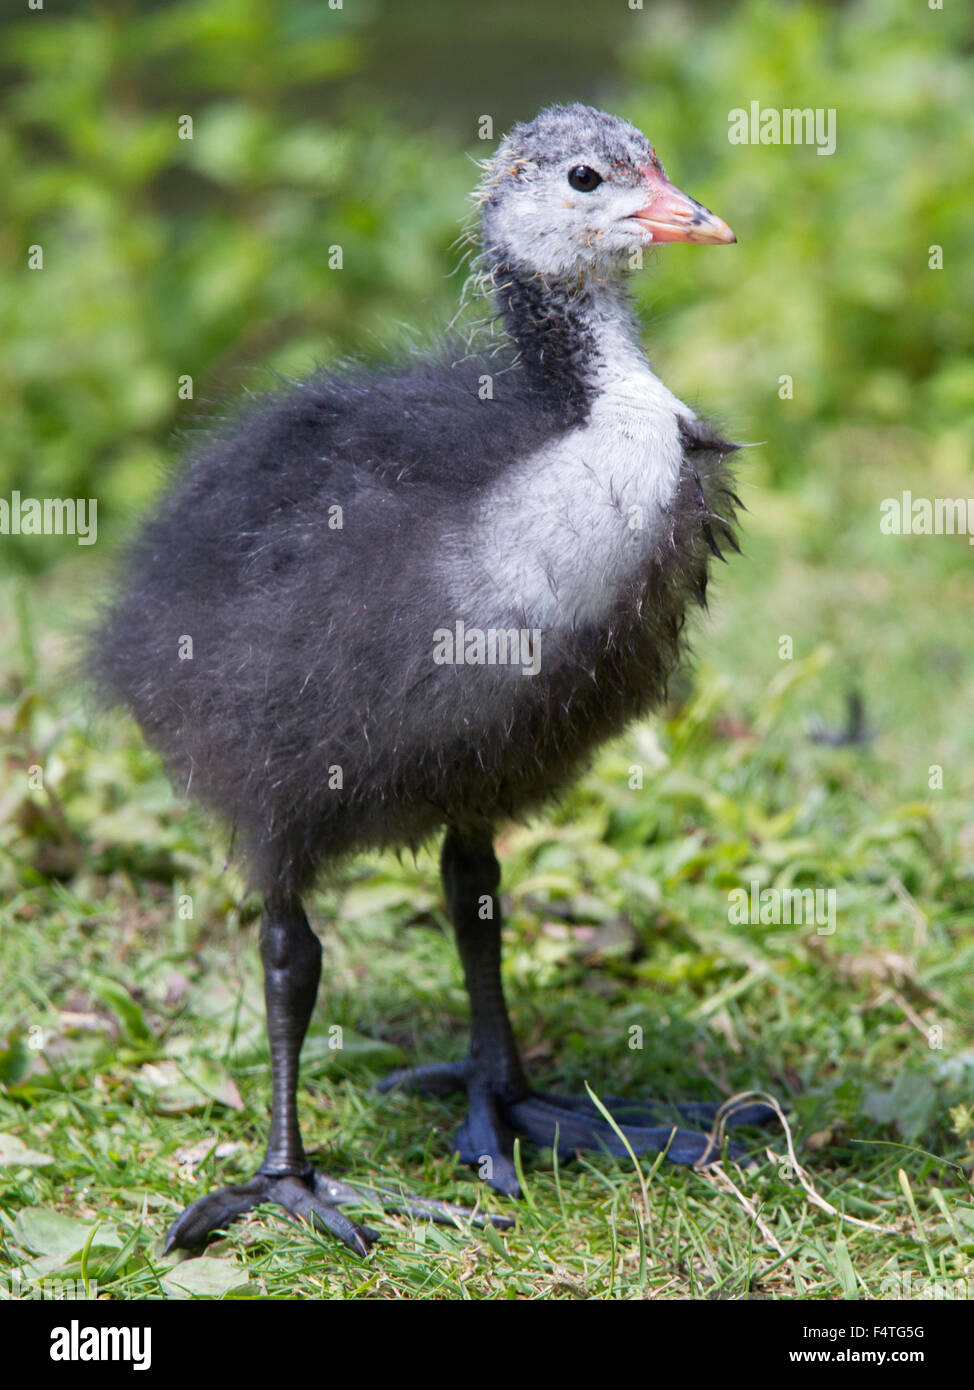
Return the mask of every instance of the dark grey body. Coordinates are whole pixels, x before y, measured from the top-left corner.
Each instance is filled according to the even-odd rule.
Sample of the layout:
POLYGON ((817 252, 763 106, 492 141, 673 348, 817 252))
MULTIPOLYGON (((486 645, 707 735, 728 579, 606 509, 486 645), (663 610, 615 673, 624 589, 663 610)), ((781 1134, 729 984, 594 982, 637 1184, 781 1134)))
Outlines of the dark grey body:
POLYGON ((258 888, 305 888, 322 863, 369 846, 415 846, 445 823, 494 825, 536 807, 574 775, 593 748, 659 700, 675 662, 686 605, 703 596, 714 529, 726 539, 734 507, 722 458, 732 448, 696 422, 685 433, 686 461, 682 484, 650 563, 614 597, 614 618, 606 627, 544 631, 541 671, 530 678, 514 667, 434 664, 432 633, 438 621, 453 622, 451 603, 430 563, 441 534, 473 521, 479 496, 513 461, 584 419, 585 401, 570 407, 522 368, 501 372, 493 359, 404 369, 377 381, 354 371, 316 378, 252 410, 198 450, 126 557, 123 587, 99 635, 93 660, 102 685, 133 712, 151 745, 163 753, 177 786, 191 791, 233 828, 258 888), (494 400, 480 400, 477 383, 488 367, 496 383, 494 400), (341 530, 328 523, 341 507, 341 530), (192 659, 180 657, 190 636, 192 659))

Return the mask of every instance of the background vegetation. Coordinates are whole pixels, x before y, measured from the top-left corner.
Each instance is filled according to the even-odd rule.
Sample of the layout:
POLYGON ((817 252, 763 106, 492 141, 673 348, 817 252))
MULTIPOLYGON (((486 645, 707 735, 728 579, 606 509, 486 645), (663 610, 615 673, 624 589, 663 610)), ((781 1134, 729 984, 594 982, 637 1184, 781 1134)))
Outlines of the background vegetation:
MULTIPOLYGON (((0 1273, 94 1278, 105 1296, 650 1297, 880 1297, 921 1290, 968 1297, 974 1272, 972 1045, 974 570, 966 537, 884 537, 879 506, 886 496, 973 496, 972 32, 960 5, 938 10, 904 0, 736 5, 540 3, 470 7, 356 2, 336 11, 308 0, 211 0, 135 5, 118 0, 26 14, 4 30, 2 287, 0 495, 97 497, 100 542, 85 550, 66 538, 0 538, 3 776, 0 803, 0 1273), (740 245, 720 252, 673 247, 637 283, 653 359, 669 385, 745 440, 746 557, 721 574, 712 615, 698 627, 696 672, 664 719, 631 732, 549 818, 504 834, 509 986, 518 1028, 535 1074, 603 1090, 714 1097, 756 1086, 786 1100, 796 1156, 826 1211, 799 1179, 780 1125, 755 1144, 757 1168, 700 1173, 592 1158, 557 1174, 547 1154, 526 1154, 528 1195, 513 1233, 436 1230, 373 1216, 387 1236, 367 1263, 269 1213, 252 1216, 198 1262, 160 1258, 158 1238, 182 1203, 256 1165, 268 1083, 252 902, 223 867, 224 837, 178 798, 123 720, 90 727, 68 670, 73 642, 122 536, 149 501, 183 431, 225 397, 346 352, 380 355, 427 338, 452 315, 464 274, 455 242, 485 113, 498 133, 548 100, 583 98, 620 112, 648 131, 673 178, 734 225, 740 245), (728 891, 751 882, 837 889, 838 931, 729 925, 728 891), (728 144, 727 113, 749 104, 836 108, 837 150, 728 144), (814 720, 841 725, 848 691, 861 694, 873 740, 846 748, 812 740, 814 720), (195 401, 176 396, 182 374, 195 379, 195 401), (193 115, 193 140, 175 138, 182 114, 193 115), (631 1025, 644 1028, 644 1050, 628 1048, 631 1025)), ((362 866, 314 901, 326 949, 326 984, 302 1072, 305 1127, 333 1170, 504 1208, 448 1156, 462 1102, 368 1097, 368 1084, 389 1062, 460 1055, 466 1006, 429 855, 362 866), (326 1045, 333 1022, 346 1030, 341 1054, 326 1045)))

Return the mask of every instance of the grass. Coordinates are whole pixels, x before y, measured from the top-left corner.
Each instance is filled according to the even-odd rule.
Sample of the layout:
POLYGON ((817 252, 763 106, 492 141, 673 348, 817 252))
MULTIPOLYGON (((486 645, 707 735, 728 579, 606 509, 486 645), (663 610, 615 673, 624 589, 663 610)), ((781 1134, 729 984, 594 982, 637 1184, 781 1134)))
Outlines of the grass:
POLYGON ((720 576, 718 605, 701 630, 697 674, 660 721, 633 728, 545 820, 503 832, 507 988, 528 1065, 539 1082, 582 1091, 716 1098, 759 1088, 790 1106, 785 1120, 749 1137, 756 1165, 687 1172, 650 1155, 634 1161, 590 1155, 558 1168, 550 1153, 524 1150, 526 1197, 516 1207, 488 1190, 449 1153, 463 1098, 371 1097, 368 1086, 389 1066, 462 1055, 466 1004, 430 855, 362 862, 310 904, 326 951, 322 995, 303 1059, 301 1102, 308 1147, 332 1173, 517 1215, 513 1230, 434 1228, 390 1214, 364 1214, 384 1236, 367 1261, 265 1209, 239 1222, 197 1262, 160 1256, 163 1232, 180 1208, 217 1182, 243 1180, 260 1160, 268 1092, 254 901, 224 866, 222 836, 173 795, 156 761, 122 720, 89 727, 61 670, 69 632, 86 601, 70 564, 54 572, 11 608, 3 712, 8 775, 3 805, 0 1083, 0 1282, 88 1277, 105 1298, 211 1297, 446 1298, 794 1298, 969 1297, 974 1284, 972 1037, 974 827, 969 809, 971 642, 949 614, 971 610, 974 583, 953 540, 881 538, 859 496, 834 505, 857 518, 821 558, 782 538, 788 521, 805 536, 816 490, 771 495, 753 465, 746 556, 720 576), (836 930, 729 922, 728 893, 751 884, 836 889, 836 930), (875 738, 868 746, 827 747, 806 736, 813 715, 838 724, 848 686, 862 690, 875 738), (780 636, 801 632, 792 660, 779 659, 780 636), (933 763, 944 766, 944 789, 927 786, 933 763))

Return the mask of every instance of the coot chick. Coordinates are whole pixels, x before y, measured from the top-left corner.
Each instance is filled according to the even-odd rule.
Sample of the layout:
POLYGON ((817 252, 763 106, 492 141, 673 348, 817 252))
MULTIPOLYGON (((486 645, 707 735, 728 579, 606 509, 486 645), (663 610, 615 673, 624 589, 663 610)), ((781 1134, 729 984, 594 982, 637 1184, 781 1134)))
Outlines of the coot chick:
MULTIPOLYGON (((372 1235, 338 1210, 359 1192, 312 1170, 301 1143, 296 1100, 299 1054, 319 986, 321 950, 301 901, 323 869, 364 850, 418 846, 443 829, 442 875, 472 1008, 471 1042, 465 1060, 400 1072, 384 1083, 440 1093, 465 1088, 470 1106, 454 1146, 496 1188, 515 1196, 514 1134, 568 1155, 583 1147, 625 1150, 590 1100, 535 1092, 522 1067, 501 988, 500 874, 492 843, 498 826, 537 810, 577 775, 596 747, 659 703, 679 656, 686 612, 704 599, 710 557, 735 544, 729 444, 658 380, 642 350, 625 280, 644 250, 664 242, 732 243, 728 226, 669 182, 650 142, 626 121, 582 105, 550 107, 502 140, 479 185, 482 283, 502 327, 481 355, 449 341, 433 356, 377 370, 344 366, 252 403, 198 446, 126 556, 123 577, 94 642, 91 665, 104 692, 131 711, 174 778, 233 830, 233 844, 264 901, 260 941, 273 1072, 268 1150, 254 1180, 201 1198, 171 1226, 167 1248, 197 1246, 239 1214, 268 1199, 319 1223, 362 1252, 372 1235)), ((633 1150, 664 1150, 677 1163, 707 1161, 714 1105, 676 1107, 687 1127, 669 1125, 657 1106, 608 1100, 633 1150)), ((417 1201, 409 1209, 449 1219, 448 1205, 417 1201)), ((749 1107, 736 1121, 765 1119, 765 1107, 749 1107)))

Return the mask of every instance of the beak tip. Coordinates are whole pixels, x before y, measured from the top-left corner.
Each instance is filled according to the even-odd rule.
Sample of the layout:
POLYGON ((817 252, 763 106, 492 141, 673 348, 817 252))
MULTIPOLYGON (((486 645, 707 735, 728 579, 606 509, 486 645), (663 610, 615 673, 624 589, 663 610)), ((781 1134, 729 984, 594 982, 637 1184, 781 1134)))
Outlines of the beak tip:
POLYGON ((647 198, 646 206, 630 215, 643 224, 654 243, 679 242, 701 244, 731 244, 737 241, 735 234, 726 223, 707 208, 670 183, 659 165, 642 170, 644 188, 647 198))
POLYGON ((701 241, 709 241, 714 244, 736 244, 737 236, 728 225, 714 218, 714 225, 710 234, 701 237, 701 241))

